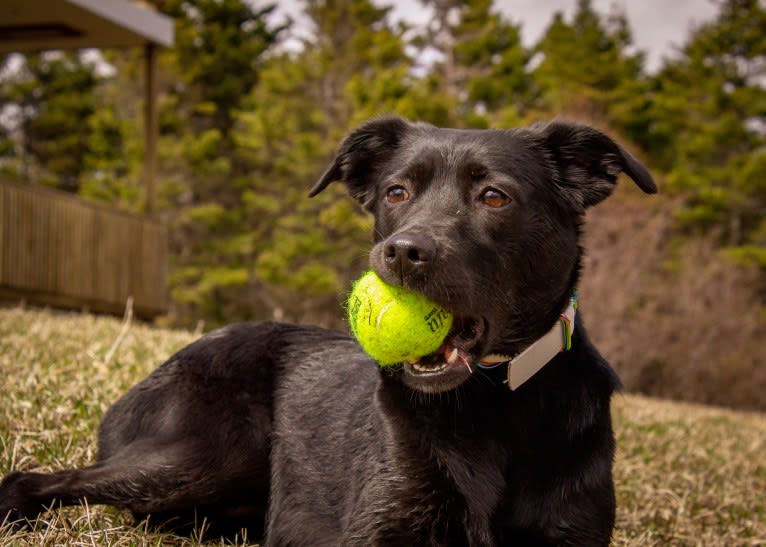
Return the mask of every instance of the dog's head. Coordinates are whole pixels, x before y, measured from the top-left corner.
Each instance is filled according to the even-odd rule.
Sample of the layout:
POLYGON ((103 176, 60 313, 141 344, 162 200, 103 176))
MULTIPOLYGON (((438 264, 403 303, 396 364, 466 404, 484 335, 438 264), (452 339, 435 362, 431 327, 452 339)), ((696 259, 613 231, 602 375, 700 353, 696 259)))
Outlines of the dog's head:
POLYGON ((351 195, 375 216, 375 241, 370 260, 371 266, 384 281, 418 291, 452 312, 456 319, 444 346, 452 353, 458 348, 460 358, 449 365, 442 350, 415 363, 403 364, 403 381, 414 389, 431 393, 452 390, 471 376, 471 365, 489 353, 512 355, 528 346, 551 328, 566 305, 579 277, 581 251, 578 241, 585 210, 610 195, 621 172, 628 174, 645 193, 658 191, 649 173, 637 160, 605 134, 585 125, 559 121, 512 130, 449 130, 390 116, 367 122, 345 138, 329 168, 309 193, 314 196, 335 180, 345 183, 351 195))

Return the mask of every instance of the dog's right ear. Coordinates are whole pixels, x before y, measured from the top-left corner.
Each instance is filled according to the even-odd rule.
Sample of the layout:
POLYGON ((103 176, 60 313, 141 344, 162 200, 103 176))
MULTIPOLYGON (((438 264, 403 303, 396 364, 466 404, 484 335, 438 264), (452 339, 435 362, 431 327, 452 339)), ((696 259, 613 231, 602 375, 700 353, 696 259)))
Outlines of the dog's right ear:
POLYGON ((411 128, 411 124, 403 119, 395 116, 386 116, 368 121, 348 135, 341 143, 333 161, 319 180, 309 192, 310 198, 318 194, 334 181, 340 181, 346 185, 350 195, 368 208, 372 197, 373 176, 383 163, 389 159, 407 132, 411 128))

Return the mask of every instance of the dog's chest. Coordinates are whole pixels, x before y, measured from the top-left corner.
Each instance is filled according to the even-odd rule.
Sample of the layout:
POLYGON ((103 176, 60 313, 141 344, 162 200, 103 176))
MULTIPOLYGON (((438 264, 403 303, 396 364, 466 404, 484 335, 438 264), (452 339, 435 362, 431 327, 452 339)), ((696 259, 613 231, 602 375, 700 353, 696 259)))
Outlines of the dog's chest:
POLYGON ((342 544, 347 545, 442 545, 446 546, 487 545, 493 543, 488 513, 482 510, 476 511, 473 500, 464 496, 454 484, 441 473, 425 466, 409 466, 405 472, 375 477, 370 480, 363 495, 347 515, 342 544))
POLYGON ((503 470, 507 459, 505 451, 494 442, 460 439, 453 445, 431 439, 422 434, 418 444, 396 444, 383 465, 366 485, 364 494, 357 502, 353 517, 347 521, 348 537, 366 537, 375 539, 372 544, 490 545, 495 543, 492 531, 493 516, 501 502, 506 486, 503 470))

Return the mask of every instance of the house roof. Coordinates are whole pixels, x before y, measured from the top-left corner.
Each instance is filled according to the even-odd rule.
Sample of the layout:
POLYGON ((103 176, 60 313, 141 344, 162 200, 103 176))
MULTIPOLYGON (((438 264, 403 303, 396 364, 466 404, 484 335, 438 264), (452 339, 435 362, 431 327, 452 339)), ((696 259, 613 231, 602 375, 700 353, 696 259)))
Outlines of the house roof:
POLYGON ((164 46, 172 46, 174 37, 174 28, 172 19, 147 6, 126 0, 0 0, 0 52, 21 52, 53 49, 102 48, 136 46, 151 43, 164 46))

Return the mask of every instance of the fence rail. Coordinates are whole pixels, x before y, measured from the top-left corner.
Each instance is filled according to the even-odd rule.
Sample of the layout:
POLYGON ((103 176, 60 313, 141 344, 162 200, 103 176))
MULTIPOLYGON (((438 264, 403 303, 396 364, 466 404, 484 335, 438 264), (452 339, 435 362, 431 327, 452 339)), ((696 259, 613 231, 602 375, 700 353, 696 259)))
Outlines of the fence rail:
POLYGON ((19 184, 0 179, 0 297, 18 299, 57 307, 119 313, 124 309, 127 298, 132 295, 134 314, 149 319, 167 310, 167 227, 159 220, 131 214, 88 202, 67 194, 43 187, 19 184))

